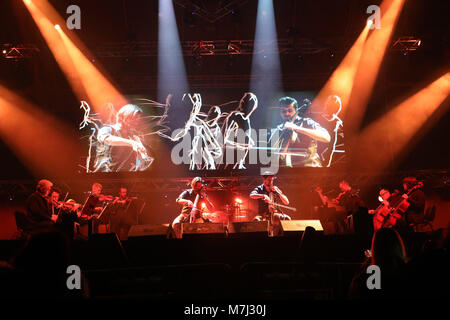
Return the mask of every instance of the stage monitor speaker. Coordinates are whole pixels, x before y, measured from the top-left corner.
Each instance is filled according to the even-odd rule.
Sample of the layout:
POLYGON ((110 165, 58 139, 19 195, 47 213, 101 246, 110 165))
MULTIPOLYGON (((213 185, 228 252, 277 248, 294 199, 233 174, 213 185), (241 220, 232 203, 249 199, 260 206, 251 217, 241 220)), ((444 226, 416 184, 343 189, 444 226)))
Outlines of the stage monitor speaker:
POLYGON ((169 224, 165 224, 157 225, 148 224, 146 225, 133 225, 130 229, 128 234, 128 238, 139 237, 150 237, 163 238, 167 238, 169 230, 169 224))
POLYGON ((225 238, 225 228, 223 223, 182 223, 182 238, 225 238))
POLYGON ((308 226, 313 227, 316 231, 317 232, 323 232, 323 228, 321 223, 320 220, 282 220, 280 221, 281 225, 282 235, 287 236, 297 235, 304 231, 308 226))
POLYGON ((268 221, 255 221, 253 222, 233 222, 228 225, 228 236, 231 238, 237 238, 258 237, 268 237, 269 233, 269 226, 268 221))

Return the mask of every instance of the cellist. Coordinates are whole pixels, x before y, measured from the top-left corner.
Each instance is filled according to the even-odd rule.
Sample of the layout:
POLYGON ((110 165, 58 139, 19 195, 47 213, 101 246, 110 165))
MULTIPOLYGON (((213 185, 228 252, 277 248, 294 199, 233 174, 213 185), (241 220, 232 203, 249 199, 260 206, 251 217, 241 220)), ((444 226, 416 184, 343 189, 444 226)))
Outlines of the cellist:
POLYGON ((318 142, 330 143, 331 139, 329 132, 318 123, 310 118, 304 117, 311 103, 308 99, 304 100, 302 106, 299 107, 296 99, 289 97, 282 97, 279 101, 280 116, 282 120, 281 124, 271 131, 270 142, 276 146, 280 151, 281 165, 291 167, 322 167, 318 151, 318 142))
POLYGON ((196 219, 200 219, 204 222, 212 222, 208 217, 208 213, 202 212, 201 205, 203 202, 211 213, 215 211, 214 205, 209 199, 204 187, 205 187, 204 182, 200 177, 196 177, 190 182, 191 188, 184 191, 180 194, 176 200, 177 203, 183 206, 181 214, 174 219, 172 223, 172 227, 174 231, 177 238, 181 238, 181 223, 196 222, 196 219))

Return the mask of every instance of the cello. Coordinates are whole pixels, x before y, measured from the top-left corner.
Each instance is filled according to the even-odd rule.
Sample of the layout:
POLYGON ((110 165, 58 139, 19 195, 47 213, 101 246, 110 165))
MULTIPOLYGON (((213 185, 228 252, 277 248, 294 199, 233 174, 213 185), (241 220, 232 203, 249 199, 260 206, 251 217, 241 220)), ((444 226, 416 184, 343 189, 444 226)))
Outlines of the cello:
MULTIPOLYGON (((406 211, 409 208, 410 204, 407 200, 407 198, 404 198, 403 200, 398 203, 395 207, 389 209, 389 210, 385 216, 381 224, 381 228, 389 228, 395 226, 398 220, 403 217, 403 215, 406 211)), ((403 194, 403 198, 405 195, 409 197, 410 194, 414 191, 422 187, 424 183, 420 182, 419 183, 410 189, 407 193, 403 194)))

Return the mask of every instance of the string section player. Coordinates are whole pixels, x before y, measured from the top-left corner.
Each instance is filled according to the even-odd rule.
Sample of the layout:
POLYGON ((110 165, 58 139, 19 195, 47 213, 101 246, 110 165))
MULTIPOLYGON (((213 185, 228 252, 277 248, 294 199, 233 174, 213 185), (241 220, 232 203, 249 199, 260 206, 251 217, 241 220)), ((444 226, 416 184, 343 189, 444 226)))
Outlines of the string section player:
POLYGON ((262 184, 254 188, 249 197, 252 199, 258 200, 258 213, 253 220, 256 221, 269 221, 270 232, 273 233, 273 227, 279 225, 279 220, 291 220, 291 217, 283 212, 282 208, 290 209, 295 211, 295 208, 288 207, 289 203, 289 199, 274 183, 275 176, 269 172, 264 172, 262 176, 262 184))
POLYGON ((29 196, 26 201, 26 205, 27 219, 29 222, 31 229, 36 230, 40 228, 44 228, 53 227, 57 219, 57 215, 52 215, 52 213, 49 196, 51 188, 53 187, 53 183, 49 180, 45 179, 41 179, 36 186, 36 191, 29 196))
POLYGON ((172 227, 177 238, 181 238, 181 223, 208 222, 212 222, 209 218, 209 214, 202 211, 202 203, 204 203, 209 212, 215 212, 215 207, 209 199, 205 189, 205 183, 200 177, 196 177, 190 182, 191 188, 183 191, 175 201, 182 206, 182 212, 172 221, 172 227))
POLYGON ((114 200, 113 196, 109 195, 104 195, 100 192, 102 192, 103 186, 99 183, 94 183, 92 186, 90 195, 88 197, 85 202, 81 213, 81 217, 83 220, 88 222, 88 236, 90 236, 94 233, 98 233, 99 225, 105 221, 100 220, 102 217, 104 211, 110 202, 114 200))
POLYGON ((75 200, 71 199, 64 201, 67 199, 60 200, 61 190, 56 187, 52 187, 49 196, 50 204, 51 208, 52 216, 55 220, 55 226, 61 231, 67 235, 69 239, 74 239, 74 232, 76 223, 78 223, 81 215, 81 204, 76 203, 75 200))
POLYGON ((110 232, 116 233, 121 240, 127 239, 128 233, 132 225, 135 225, 137 222, 137 210, 135 205, 133 205, 133 201, 138 199, 136 197, 132 197, 128 196, 128 191, 126 187, 121 187, 119 191, 118 197, 115 197, 111 205, 110 215, 109 220, 110 232))

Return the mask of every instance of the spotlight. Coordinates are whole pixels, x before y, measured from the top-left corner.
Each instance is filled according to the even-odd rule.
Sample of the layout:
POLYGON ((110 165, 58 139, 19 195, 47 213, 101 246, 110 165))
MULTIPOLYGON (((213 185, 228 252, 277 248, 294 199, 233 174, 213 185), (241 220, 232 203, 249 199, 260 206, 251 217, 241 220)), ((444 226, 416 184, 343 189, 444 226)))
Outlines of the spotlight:
POLYGON ((240 198, 236 198, 235 201, 235 203, 240 204, 242 203, 242 200, 240 198))
POLYGON ((5 54, 7 53, 7 50, 3 50, 2 53, 5 54))
POLYGON ((57 24, 53 27, 57 30, 60 30, 61 28, 59 24, 57 24))
POLYGON ((201 208, 203 209, 206 208, 206 205, 203 201, 201 204, 201 208))
POLYGON ((368 20, 367 21, 367 25, 370 27, 373 23, 374 22, 370 19, 368 20))

